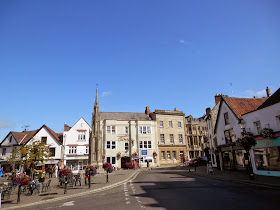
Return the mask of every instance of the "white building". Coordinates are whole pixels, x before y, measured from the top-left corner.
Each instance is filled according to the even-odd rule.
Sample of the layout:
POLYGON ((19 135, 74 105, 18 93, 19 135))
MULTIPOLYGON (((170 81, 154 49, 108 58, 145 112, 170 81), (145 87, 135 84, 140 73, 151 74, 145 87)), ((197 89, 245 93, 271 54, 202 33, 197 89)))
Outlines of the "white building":
POLYGON ((242 160, 245 151, 243 149, 239 144, 236 144, 236 140, 241 136, 242 130, 239 124, 242 119, 241 115, 246 113, 252 111, 256 110, 267 98, 241 98, 231 97, 220 95, 221 98, 215 127, 214 132, 217 138, 217 145, 219 153, 220 166, 222 170, 224 169, 237 170, 238 168, 243 166, 242 160))
POLYGON ((9 132, 9 133, 0 144, 1 164, 4 168, 6 171, 10 171, 10 166, 7 162, 7 158, 9 158, 12 152, 14 147, 20 147, 21 145, 30 144, 32 143, 32 141, 36 140, 44 142, 49 146, 51 154, 51 157, 45 161, 45 165, 53 165, 59 163, 60 159, 61 159, 62 143, 61 139, 62 135, 61 133, 56 133, 44 124, 40 129, 32 131, 15 132, 13 131, 9 132))
POLYGON ((256 110, 252 112, 247 113, 242 116, 246 124, 246 132, 250 131, 253 134, 257 144, 250 151, 250 155, 252 158, 252 165, 254 173, 260 175, 276 176, 280 176, 280 89, 279 89, 269 98, 256 110), (262 132, 264 128, 272 129, 272 138, 266 137, 262 132))
POLYGON ((65 122, 63 135, 64 143, 63 141, 64 150, 63 157, 62 157, 64 165, 65 165, 73 170, 83 170, 83 166, 88 164, 89 146, 90 131, 91 129, 90 125, 86 122, 84 118, 80 118, 74 125, 73 127, 69 127, 65 122))

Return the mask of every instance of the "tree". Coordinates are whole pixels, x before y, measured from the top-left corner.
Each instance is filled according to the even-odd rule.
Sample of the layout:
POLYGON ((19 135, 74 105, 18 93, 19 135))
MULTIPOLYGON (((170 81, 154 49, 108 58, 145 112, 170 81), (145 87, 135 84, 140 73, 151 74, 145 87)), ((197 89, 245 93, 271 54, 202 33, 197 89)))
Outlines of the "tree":
POLYGON ((30 177, 32 177, 33 173, 33 171, 35 168, 39 163, 43 163, 46 159, 50 157, 50 152, 49 148, 47 144, 40 141, 35 140, 31 139, 31 144, 26 144, 21 146, 17 148, 14 148, 12 154, 9 159, 9 162, 13 164, 17 164, 21 166, 21 167, 30 168, 30 177))

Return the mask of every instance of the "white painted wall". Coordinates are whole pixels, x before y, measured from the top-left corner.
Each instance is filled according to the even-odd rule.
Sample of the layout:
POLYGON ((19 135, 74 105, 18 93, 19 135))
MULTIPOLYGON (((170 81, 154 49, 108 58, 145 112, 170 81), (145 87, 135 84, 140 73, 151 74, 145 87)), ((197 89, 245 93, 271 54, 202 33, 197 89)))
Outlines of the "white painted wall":
POLYGON ((50 148, 55 148, 55 156, 50 157, 50 158, 55 159, 61 159, 61 145, 53 136, 44 126, 33 138, 32 140, 27 143, 27 145, 30 145, 34 139, 35 140, 41 141, 42 137, 47 137, 47 146, 48 144, 50 148))
POLYGON ((233 129, 233 133, 237 136, 233 138, 232 139, 233 142, 237 140, 241 135, 242 130, 239 125, 239 121, 231 110, 224 101, 222 101, 219 115, 217 125, 216 123, 217 129, 216 127, 217 142, 217 146, 226 144, 224 133, 224 131, 232 128, 233 129), (229 122, 229 124, 225 126, 224 113, 228 112, 229 122))
MULTIPOLYGON (((88 153, 86 153, 86 147, 89 146, 89 139, 91 127, 89 125, 84 119, 85 118, 80 118, 76 124, 68 131, 64 131, 63 134, 64 140, 63 144, 65 147, 65 156, 66 154, 65 160, 76 160, 78 159, 71 154, 72 157, 67 157, 68 154, 69 156, 69 146, 72 145, 77 145, 77 152, 76 156, 78 156, 83 157, 80 159, 88 159, 88 153), (85 130, 85 135, 86 133, 85 140, 79 140, 78 138, 79 130, 85 130)), ((63 163, 66 164, 66 161, 63 163)))
POLYGON ((278 122, 277 121, 276 116, 280 116, 280 103, 278 103, 271 106, 243 115, 243 118, 246 123, 246 130, 251 132, 255 135, 257 135, 257 132, 253 122, 260 121, 261 125, 262 129, 263 128, 268 124, 269 124, 269 126, 274 132, 280 130, 280 123, 278 122))

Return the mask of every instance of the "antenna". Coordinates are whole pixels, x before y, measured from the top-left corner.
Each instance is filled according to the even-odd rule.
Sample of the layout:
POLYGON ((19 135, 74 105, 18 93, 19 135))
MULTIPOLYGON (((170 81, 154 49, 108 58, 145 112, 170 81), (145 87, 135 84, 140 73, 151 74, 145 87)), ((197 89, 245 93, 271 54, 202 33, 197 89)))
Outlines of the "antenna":
POLYGON ((232 83, 230 81, 230 87, 232 96, 233 98, 233 92, 232 83))
POLYGON ((24 128, 24 131, 28 131, 28 127, 31 127, 29 125, 25 125, 21 127, 24 128))

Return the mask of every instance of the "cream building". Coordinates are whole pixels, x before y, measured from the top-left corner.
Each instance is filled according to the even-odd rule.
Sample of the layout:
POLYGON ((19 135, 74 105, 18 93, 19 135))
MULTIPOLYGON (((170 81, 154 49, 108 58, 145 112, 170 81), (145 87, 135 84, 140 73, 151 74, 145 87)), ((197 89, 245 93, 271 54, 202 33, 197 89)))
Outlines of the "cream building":
POLYGON ((185 118, 185 114, 181 111, 179 111, 175 107, 174 111, 160 110, 156 110, 152 113, 150 115, 156 123, 156 134, 157 132, 156 141, 158 148, 159 153, 158 155, 159 161, 159 165, 177 165, 182 163, 186 160, 187 156, 185 134, 184 122, 185 118))

